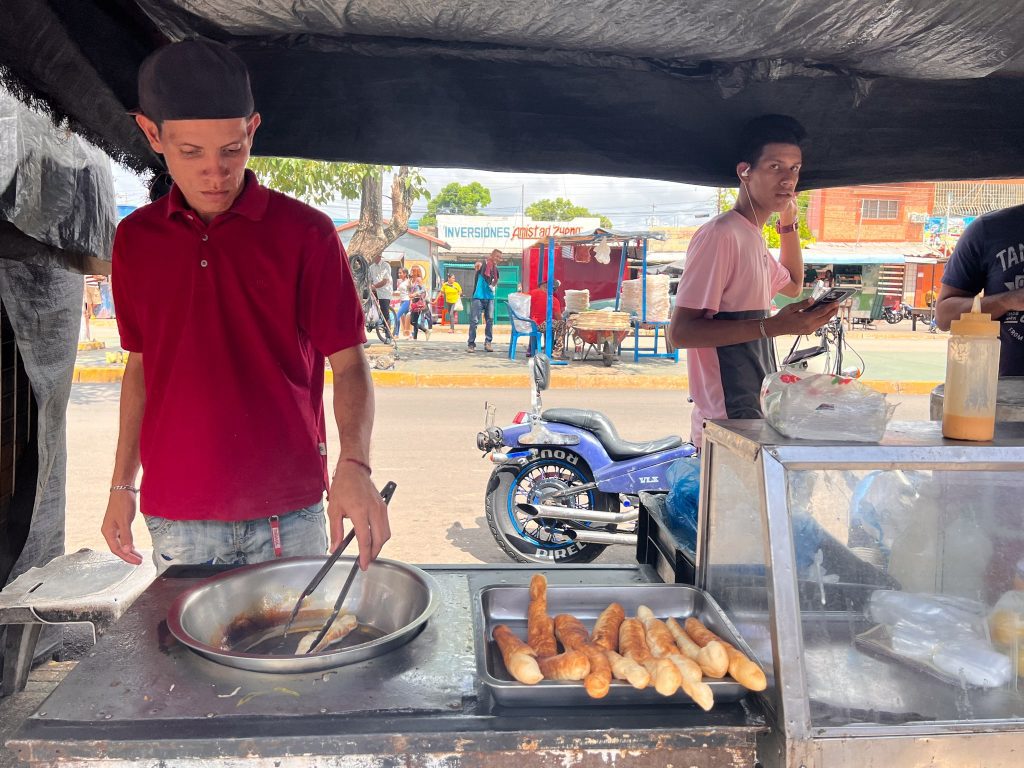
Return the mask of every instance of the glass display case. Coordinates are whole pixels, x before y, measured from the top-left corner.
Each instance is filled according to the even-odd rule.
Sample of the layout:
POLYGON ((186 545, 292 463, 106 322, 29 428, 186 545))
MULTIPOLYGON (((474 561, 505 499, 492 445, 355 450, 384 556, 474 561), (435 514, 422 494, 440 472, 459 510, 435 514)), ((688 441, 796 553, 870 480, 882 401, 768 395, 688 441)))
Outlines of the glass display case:
POLYGON ((702 493, 696 581, 722 605, 769 675, 769 686, 762 695, 774 727, 759 752, 764 766, 958 765, 1017 766, 1024 751, 1024 424, 999 424, 994 442, 973 444, 944 440, 935 422, 893 423, 880 444, 799 441, 784 438, 761 421, 720 421, 707 424, 702 462, 702 493))

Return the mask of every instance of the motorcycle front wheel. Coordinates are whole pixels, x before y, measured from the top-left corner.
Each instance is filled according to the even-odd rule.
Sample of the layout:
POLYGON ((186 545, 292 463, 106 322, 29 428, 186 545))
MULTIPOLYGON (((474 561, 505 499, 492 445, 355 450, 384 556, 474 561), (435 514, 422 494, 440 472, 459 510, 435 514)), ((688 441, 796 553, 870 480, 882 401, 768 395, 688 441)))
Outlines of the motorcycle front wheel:
POLYGON ((591 490, 549 501, 551 494, 569 487, 593 483, 593 475, 581 457, 568 451, 558 451, 559 456, 541 457, 521 467, 500 467, 491 475, 485 501, 486 515, 491 532, 499 546, 513 561, 549 565, 590 563, 604 551, 607 546, 574 541, 564 534, 569 527, 580 529, 591 527, 601 530, 614 530, 614 526, 601 526, 588 523, 529 517, 516 509, 519 503, 548 503, 584 509, 615 511, 618 505, 614 496, 591 490))
POLYGON ((903 318, 902 313, 898 313, 890 310, 884 313, 885 320, 890 324, 896 324, 902 321, 903 318))

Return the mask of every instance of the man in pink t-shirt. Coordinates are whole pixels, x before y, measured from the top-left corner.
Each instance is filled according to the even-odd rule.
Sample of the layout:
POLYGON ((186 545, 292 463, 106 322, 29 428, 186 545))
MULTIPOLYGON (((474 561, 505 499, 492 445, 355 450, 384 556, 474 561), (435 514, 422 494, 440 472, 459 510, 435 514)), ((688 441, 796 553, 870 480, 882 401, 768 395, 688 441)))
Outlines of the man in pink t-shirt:
POLYGON ((764 376, 776 370, 772 337, 807 334, 824 325, 838 309, 829 305, 807 312, 811 299, 789 305, 773 317, 768 315, 772 299, 778 292, 791 297, 800 296, 804 271, 799 239, 796 187, 802 162, 800 143, 806 134, 798 122, 782 115, 766 115, 749 122, 742 132, 736 171, 741 186, 735 207, 708 222, 696 233, 688 249, 685 270, 679 284, 669 334, 674 345, 687 350, 690 395, 694 403, 690 439, 700 448, 704 419, 763 418, 758 397, 764 376), (769 252, 761 229, 773 213, 780 214, 776 226, 781 242, 781 257, 776 261, 769 252))

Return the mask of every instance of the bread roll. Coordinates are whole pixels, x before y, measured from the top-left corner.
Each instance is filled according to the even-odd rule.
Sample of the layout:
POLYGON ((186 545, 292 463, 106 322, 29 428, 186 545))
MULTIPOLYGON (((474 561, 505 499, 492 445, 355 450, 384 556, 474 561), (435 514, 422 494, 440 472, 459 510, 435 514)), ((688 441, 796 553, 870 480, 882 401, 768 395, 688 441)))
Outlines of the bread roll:
POLYGON ((584 652, 590 664, 590 672, 584 679, 584 687, 591 698, 603 698, 609 692, 612 676, 611 664, 604 654, 604 650, 589 642, 589 636, 583 624, 576 617, 566 614, 559 614, 554 620, 556 637, 565 648, 584 652))
POLYGON ((545 679, 551 680, 574 681, 582 680, 590 673, 590 662, 585 652, 574 650, 570 650, 555 656, 538 659, 539 668, 545 679))
POLYGON ((630 618, 623 621, 620 627, 619 646, 623 655, 644 666, 650 674, 656 690, 662 695, 671 696, 677 691, 682 682, 682 675, 670 659, 655 659, 651 653, 646 640, 645 628, 639 619, 630 618))
POLYGON ((723 678, 728 671, 729 659, 726 650, 718 640, 711 641, 703 648, 694 642, 674 618, 670 618, 665 622, 682 654, 695 661, 706 676, 717 679, 723 678))
POLYGON ((496 625, 492 631, 492 635, 500 650, 506 667, 513 678, 522 683, 532 685, 544 679, 535 657, 535 652, 530 646, 522 642, 506 625, 496 625))
POLYGON ((685 632, 699 645, 705 647, 712 642, 717 641, 723 646, 729 658, 729 674, 739 683, 750 690, 757 691, 765 690, 767 683, 766 676, 759 666, 730 644, 720 638, 708 629, 698 620, 692 617, 687 619, 684 625, 685 632))
POLYGON ((594 644, 606 650, 613 651, 619 651, 619 637, 620 627, 625 617, 624 607, 617 603, 612 603, 601 613, 595 623, 592 639, 594 644))
POLYGON ((705 711, 709 711, 713 707, 714 703, 713 691, 708 685, 699 680, 689 680, 684 678, 681 685, 684 692, 699 706, 705 711))
POLYGON ((673 696, 684 683, 683 677, 677 666, 668 658, 652 659, 643 664, 650 671, 654 684, 655 690, 663 696, 673 696))
POLYGON ((528 610, 527 641, 539 658, 557 656, 558 650, 554 632, 554 624, 547 611, 546 589, 547 585, 546 578, 540 574, 535 574, 531 580, 529 589, 530 601, 528 610))
MULTIPOLYGON (((347 636, 358 626, 358 621, 355 615, 348 613, 341 613, 336 617, 327 633, 317 647, 317 652, 321 651, 331 644, 347 636)), ((310 649, 320 630, 305 634, 300 640, 296 650, 296 655, 306 654, 310 649)))
POLYGON ((644 689, 650 684, 651 678, 647 669, 642 665, 613 651, 605 650, 604 653, 610 664, 613 676, 617 679, 628 681, 635 689, 644 689))

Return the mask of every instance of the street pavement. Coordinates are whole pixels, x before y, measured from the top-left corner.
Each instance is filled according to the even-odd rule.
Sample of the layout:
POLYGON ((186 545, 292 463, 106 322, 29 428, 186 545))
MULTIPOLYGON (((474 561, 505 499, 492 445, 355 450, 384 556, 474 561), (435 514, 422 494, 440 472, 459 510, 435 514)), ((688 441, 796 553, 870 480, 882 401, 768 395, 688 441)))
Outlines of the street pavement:
MULTIPOLYGON (((464 325, 453 334, 438 326, 427 340, 399 340, 397 360, 392 349, 373 338, 366 352, 375 364, 374 377, 378 387, 514 387, 526 385, 526 339, 520 339, 517 360, 508 360, 509 337, 507 325, 496 327, 494 353, 485 353, 481 339, 474 354, 466 353, 467 333, 464 325)), ((909 321, 897 325, 877 324, 875 329, 848 333, 844 365, 862 370, 864 382, 886 392, 925 394, 944 378, 947 334, 928 334, 925 324, 919 324, 917 332, 911 332, 909 321)), ((624 351, 622 358, 610 367, 603 366, 599 355, 552 368, 552 388, 585 389, 609 388, 686 390, 685 351, 681 351, 679 363, 663 358, 643 358, 635 363, 630 351, 624 351)), ((79 351, 75 380, 84 383, 119 381, 124 365, 114 320, 93 321, 93 335, 107 346, 102 349, 79 351)), ((794 339, 784 337, 775 340, 780 357, 788 352, 794 339)), ((799 347, 813 346, 806 338, 799 347)))
MULTIPOLYGON (((484 492, 492 466, 475 447, 475 435, 483 424, 485 400, 497 406, 497 425, 509 423, 516 412, 530 407, 526 385, 518 389, 452 389, 378 388, 372 459, 375 480, 380 486, 392 478, 399 485, 390 509, 393 535, 383 555, 413 563, 485 563, 508 562, 491 537, 484 515, 484 492)), ((106 549, 99 530, 107 498, 117 434, 119 385, 115 384, 75 384, 68 412, 67 550, 83 547, 106 549)), ((674 433, 687 436, 691 408, 683 392, 660 390, 554 390, 544 394, 544 407, 589 407, 607 413, 625 439, 648 440, 674 433)), ((890 394, 889 401, 897 403, 896 420, 927 420, 928 397, 890 394)), ((612 563, 635 562, 631 548, 611 547, 597 562, 612 563)), ((149 538, 140 516, 133 528, 139 546, 148 546, 149 538)), ((329 456, 338 456, 336 430, 329 424, 329 456)))

